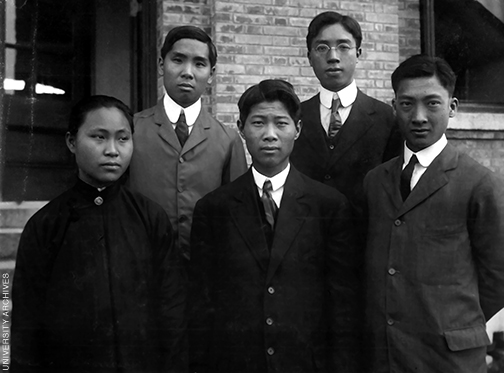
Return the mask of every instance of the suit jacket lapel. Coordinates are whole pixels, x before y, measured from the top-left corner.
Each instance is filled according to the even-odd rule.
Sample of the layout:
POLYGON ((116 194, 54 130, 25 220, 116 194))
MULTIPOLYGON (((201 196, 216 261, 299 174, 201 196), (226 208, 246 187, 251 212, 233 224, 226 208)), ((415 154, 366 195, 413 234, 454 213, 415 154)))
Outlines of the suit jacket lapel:
POLYGON ((207 117, 210 115, 202 108, 199 115, 194 124, 191 133, 183 147, 181 155, 186 153, 195 147, 199 144, 207 139, 207 135, 206 130, 210 129, 210 121, 207 117))
POLYGON ((304 194, 304 183, 298 171, 291 165, 291 169, 287 178, 280 208, 278 214, 275 230, 267 276, 267 283, 270 281, 283 259, 285 255, 292 245, 304 222, 306 216, 309 210, 309 205, 302 202, 304 194))
POLYGON ((334 151, 331 157, 331 165, 335 163, 371 128, 371 127, 377 123, 371 120, 375 111, 373 103, 370 99, 359 90, 355 101, 352 107, 350 114, 338 134, 334 151))
POLYGON ((393 206, 395 211, 399 210, 403 203, 400 191, 400 175, 402 170, 403 156, 399 155, 394 161, 388 162, 385 166, 385 177, 382 182, 384 189, 388 195, 393 206))
POLYGON ((172 123, 169 120, 164 109, 163 102, 161 99, 155 107, 154 118, 154 122, 159 126, 159 130, 158 135, 173 148, 180 152, 181 146, 173 127, 172 123))
POLYGON ((239 191, 234 197, 233 205, 230 210, 231 217, 239 232, 243 239, 262 269, 265 271, 267 270, 270 256, 266 239, 261 227, 261 220, 260 211, 257 202, 257 191, 251 170, 250 168, 245 175, 236 180, 236 187, 239 191))
POLYGON ((458 161, 458 153, 455 148, 448 144, 445 148, 426 170, 411 193, 408 198, 400 208, 398 212, 397 217, 402 215, 409 211, 422 202, 442 187, 447 184, 449 180, 446 172, 455 168, 456 168, 458 161))

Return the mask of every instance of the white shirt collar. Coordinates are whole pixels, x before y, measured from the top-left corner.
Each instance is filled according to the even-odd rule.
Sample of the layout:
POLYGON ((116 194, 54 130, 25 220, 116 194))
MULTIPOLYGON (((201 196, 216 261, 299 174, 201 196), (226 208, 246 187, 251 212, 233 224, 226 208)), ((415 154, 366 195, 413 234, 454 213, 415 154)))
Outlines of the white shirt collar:
POLYGON ((404 164, 408 164, 410 159, 414 154, 416 155, 420 165, 425 168, 429 167, 436 157, 441 153, 448 143, 444 133, 441 138, 435 143, 428 147, 423 149, 416 153, 412 152, 407 146, 405 142, 404 147, 404 164))
POLYGON ((252 171, 255 183, 258 189, 262 192, 263 185, 266 180, 270 180, 272 184, 273 193, 278 190, 284 186, 288 175, 290 170, 290 162, 286 168, 277 174, 272 177, 268 177, 260 173, 252 165, 252 171))
POLYGON ((169 120, 173 123, 177 122, 179 118, 181 110, 183 109, 186 118, 186 122, 188 126, 192 126, 195 122, 201 110, 201 98, 189 107, 183 108, 174 101, 165 91, 163 102, 164 108, 169 120))
POLYGON ((321 86, 320 89, 320 103, 328 109, 331 109, 332 104, 332 100, 337 97, 340 97, 341 106, 346 107, 350 106, 354 103, 357 96, 358 90, 355 81, 354 79, 348 86, 337 92, 333 92, 328 90, 321 86))

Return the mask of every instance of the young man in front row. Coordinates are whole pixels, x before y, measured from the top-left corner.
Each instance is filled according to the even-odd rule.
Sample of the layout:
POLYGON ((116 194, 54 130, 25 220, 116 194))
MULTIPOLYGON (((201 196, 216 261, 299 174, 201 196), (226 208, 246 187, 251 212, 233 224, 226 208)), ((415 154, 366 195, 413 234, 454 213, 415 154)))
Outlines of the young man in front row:
POLYGON ((366 313, 369 370, 374 373, 395 372, 434 372, 486 373, 486 347, 489 343, 484 324, 504 305, 504 184, 499 177, 447 143, 445 132, 450 118, 456 114, 458 102, 453 96, 455 76, 449 65, 442 59, 418 55, 405 60, 392 74, 392 85, 396 95, 393 104, 401 131, 406 141, 402 155, 376 168, 367 175, 365 182, 369 219, 365 269, 367 298, 366 313))
POLYGON ((240 119, 237 124, 252 158, 252 166, 246 174, 202 198, 196 205, 191 236, 192 259, 190 264, 191 286, 189 305, 190 315, 190 362, 192 371, 205 372, 353 372, 357 359, 356 319, 358 312, 355 250, 348 202, 342 194, 301 174, 289 162, 289 156, 301 130, 299 100, 290 84, 280 80, 266 80, 246 90, 239 101, 240 119))

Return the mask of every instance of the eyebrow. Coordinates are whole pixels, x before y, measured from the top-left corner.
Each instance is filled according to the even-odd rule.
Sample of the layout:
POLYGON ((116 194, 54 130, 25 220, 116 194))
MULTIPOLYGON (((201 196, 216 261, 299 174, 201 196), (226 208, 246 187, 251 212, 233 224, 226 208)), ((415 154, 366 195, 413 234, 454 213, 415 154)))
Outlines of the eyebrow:
MULTIPOLYGON (((337 39, 336 42, 337 44, 346 43, 351 44, 352 42, 352 40, 350 39, 337 39)), ((328 40, 322 39, 317 39, 313 42, 321 44, 320 43, 328 44, 332 41, 328 40)))

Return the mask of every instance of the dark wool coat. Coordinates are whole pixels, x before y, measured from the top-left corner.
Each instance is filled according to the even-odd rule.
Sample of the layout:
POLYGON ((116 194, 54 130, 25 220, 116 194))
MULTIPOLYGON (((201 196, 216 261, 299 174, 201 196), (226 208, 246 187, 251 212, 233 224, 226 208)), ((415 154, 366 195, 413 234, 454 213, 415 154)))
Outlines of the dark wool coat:
POLYGON ((364 181, 369 210, 369 230, 366 253, 366 335, 369 369, 373 373, 397 372, 406 373, 420 372, 441 373, 451 372, 468 373, 486 373, 486 346, 490 342, 485 330, 485 322, 504 306, 504 185, 500 177, 448 144, 422 176, 404 204, 399 191, 402 156, 392 160, 371 171, 364 181))
POLYGON ((191 312, 190 333, 190 359, 192 371, 229 373, 304 372, 355 372, 357 336, 356 330, 358 302, 354 239, 352 229, 352 218, 347 200, 335 190, 312 180, 292 168, 287 178, 278 216, 270 254, 262 226, 258 194, 251 170, 233 182, 211 193, 198 202, 195 211, 192 235, 192 258, 190 263, 191 285, 189 308, 191 312))
POLYGON ((139 194, 131 191, 117 183, 101 192, 79 180, 75 187, 59 196, 44 207, 31 218, 24 229, 19 246, 13 285, 12 354, 12 372, 139 372, 178 371, 184 368, 184 330, 185 278, 173 254, 172 245, 172 232, 168 217, 161 207, 139 194))

